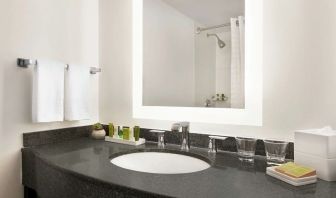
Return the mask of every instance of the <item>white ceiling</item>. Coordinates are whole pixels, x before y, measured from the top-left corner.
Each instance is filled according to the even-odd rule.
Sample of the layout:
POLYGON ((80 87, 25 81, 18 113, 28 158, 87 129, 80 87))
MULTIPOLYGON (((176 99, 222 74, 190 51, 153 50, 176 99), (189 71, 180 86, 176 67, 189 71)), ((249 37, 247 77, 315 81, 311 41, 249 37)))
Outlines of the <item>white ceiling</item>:
POLYGON ((167 4, 173 7, 179 11, 193 19, 195 21, 206 26, 210 26, 217 25, 229 22, 231 17, 235 17, 237 16, 244 15, 244 8, 245 0, 162 0, 167 4))

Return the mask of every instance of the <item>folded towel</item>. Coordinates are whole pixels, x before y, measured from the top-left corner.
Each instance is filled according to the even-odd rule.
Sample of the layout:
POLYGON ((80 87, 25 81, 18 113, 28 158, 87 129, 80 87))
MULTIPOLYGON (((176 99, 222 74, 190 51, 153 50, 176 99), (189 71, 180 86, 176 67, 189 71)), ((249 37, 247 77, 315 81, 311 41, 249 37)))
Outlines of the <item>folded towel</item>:
POLYGON ((34 68, 33 77, 33 87, 32 110, 32 118, 33 122, 46 122, 63 121, 64 117, 64 72, 65 64, 58 62, 47 60, 38 60, 34 68))
POLYGON ((71 121, 74 120, 81 120, 90 119, 89 106, 89 93, 90 95, 89 86, 90 77, 89 68, 87 66, 71 64, 65 74, 65 120, 71 121))

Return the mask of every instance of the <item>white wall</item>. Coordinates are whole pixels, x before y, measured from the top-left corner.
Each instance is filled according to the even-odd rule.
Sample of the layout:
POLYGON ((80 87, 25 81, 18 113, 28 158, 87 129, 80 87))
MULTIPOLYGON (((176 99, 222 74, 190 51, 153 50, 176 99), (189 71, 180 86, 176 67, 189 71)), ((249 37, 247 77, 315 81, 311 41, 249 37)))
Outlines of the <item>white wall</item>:
POLYGON ((206 36, 206 32, 202 32, 202 33, 195 35, 195 106, 204 107, 206 99, 210 99, 215 94, 216 90, 216 68, 215 70, 216 62, 216 39, 211 39, 206 36))
POLYGON ((143 60, 143 104, 146 106, 194 106, 194 23, 191 19, 179 12, 174 8, 159 0, 144 0, 143 36, 144 40, 143 60))
POLYGON ((90 124, 98 119, 98 75, 92 77, 92 83, 93 93, 87 93, 91 100, 91 108, 92 120, 80 122, 71 122, 44 124, 31 124, 31 75, 32 69, 24 69, 16 67, 16 57, 22 57, 35 58, 42 57, 54 59, 66 62, 75 62, 94 66, 98 65, 98 1, 86 0, 77 1, 71 0, 1 0, 0 5, 0 106, 1 111, 0 118, 0 197, 13 198, 23 197, 21 181, 21 163, 22 133, 34 131, 90 124))
MULTIPOLYGON (((320 127, 329 124, 336 128, 336 77, 336 58, 334 54, 336 50, 336 11, 336 1, 332 0, 281 0, 264 0, 264 40, 263 79, 264 83, 263 102, 263 127, 216 125, 197 132, 210 133, 216 133, 220 132, 227 135, 254 136, 261 138, 277 138, 289 140, 293 140, 293 130, 298 129, 320 127)), ((107 52, 99 57, 105 69, 100 82, 104 90, 100 102, 100 112, 101 120, 105 122, 111 121, 119 124, 140 124, 144 127, 152 127, 169 129, 172 122, 164 121, 157 121, 147 122, 140 120, 133 120, 132 115, 132 62, 130 53, 132 45, 131 40, 131 19, 132 13, 131 0, 102 0, 104 11, 103 16, 109 19, 102 23, 104 27, 101 33, 103 42, 101 48, 107 52), (121 87, 119 82, 123 82, 121 87)))

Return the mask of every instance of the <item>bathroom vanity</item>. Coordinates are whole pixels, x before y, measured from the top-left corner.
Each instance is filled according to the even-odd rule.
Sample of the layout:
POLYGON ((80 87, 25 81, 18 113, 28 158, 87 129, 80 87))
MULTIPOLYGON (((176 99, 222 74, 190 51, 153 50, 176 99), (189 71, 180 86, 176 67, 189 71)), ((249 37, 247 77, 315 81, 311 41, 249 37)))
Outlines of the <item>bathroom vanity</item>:
POLYGON ((269 176, 265 175, 266 165, 265 158, 257 155, 253 164, 241 162, 235 153, 219 151, 215 156, 208 155, 207 149, 191 147, 190 152, 182 152, 179 145, 167 144, 164 149, 158 149, 156 143, 150 142, 137 147, 95 140, 84 137, 68 141, 23 148, 22 152, 23 174, 23 184, 25 188, 25 197, 36 197, 36 192, 39 198, 70 198, 82 197, 91 198, 98 197, 102 198, 109 197, 169 197, 212 198, 225 197, 239 198, 254 197, 258 198, 279 197, 311 198, 316 197, 330 198, 336 195, 336 183, 319 180, 316 184, 299 187, 294 187, 269 176), (128 153, 150 151, 176 153, 200 158, 210 164, 210 168, 197 172, 181 174, 156 174, 133 171, 118 167, 110 162, 112 158, 128 153))
MULTIPOLYGON (((249 132, 249 128, 236 128, 239 134, 231 131, 237 126, 252 126, 255 131, 272 130, 272 124, 277 123, 277 133, 282 132, 286 122, 273 122, 272 118, 281 120, 282 116, 266 114, 271 117, 263 119, 263 103, 272 103, 268 93, 263 98, 263 87, 272 93, 280 87, 263 86, 263 60, 264 62, 263 41, 272 39, 263 36, 264 29, 264 0, 242 0, 222 1, 132 0, 132 12, 126 17, 132 17, 132 38, 112 40, 132 40, 132 47, 128 46, 125 57, 128 62, 132 53, 132 69, 123 64, 121 66, 132 72, 132 80, 125 77, 114 62, 107 61, 111 76, 105 75, 107 79, 106 87, 116 93, 108 98, 108 103, 99 104, 103 115, 110 115, 101 119, 127 124, 134 123, 147 128, 176 131, 182 129, 182 133, 169 132, 168 143, 159 137, 160 149, 152 136, 143 136, 147 142, 138 146, 126 145, 90 139, 87 134, 91 130, 88 126, 80 137, 74 138, 73 130, 66 134, 56 130, 52 138, 46 139, 47 135, 38 133, 30 134, 36 138, 29 139, 40 143, 26 145, 24 135, 24 147, 22 151, 22 177, 26 198, 82 198, 135 197, 232 198, 329 198, 336 197, 336 182, 328 182, 320 180, 316 183, 299 187, 295 187, 267 175, 266 170, 267 165, 265 157, 259 155, 266 149, 258 146, 257 139, 244 137, 256 135, 249 132), (217 152, 215 136, 209 138, 209 134, 224 137, 223 142, 228 134, 239 136, 241 142, 250 141, 253 149, 245 150, 249 157, 249 162, 240 160, 235 150, 225 151, 221 149, 217 152), (119 84, 116 90, 110 87, 111 83, 119 84), (171 122, 180 122, 168 128, 171 122), (132 103, 120 102, 120 100, 131 101, 132 96, 132 103), (265 119, 269 123, 262 129, 265 119), (189 123, 183 121, 190 121, 192 125, 189 132, 189 123), (109 107, 123 106, 123 108, 104 108, 109 107), (130 117, 119 116, 119 112, 130 117), (131 90, 124 90, 124 84, 131 90), (199 133, 207 138, 199 138, 199 133), (159 169, 169 165, 169 169, 159 169), (125 91, 126 95, 118 94, 125 91), (134 84, 128 86, 129 81, 134 84)), ((122 22, 111 23, 109 16, 101 30, 112 24, 111 30, 118 29, 120 35, 129 35, 115 27, 122 22)), ((284 114, 298 117, 302 114, 280 111, 284 114)), ((275 103, 269 111, 285 107, 275 103)), ((289 156, 293 159, 294 148, 291 143, 289 156)), ((282 158, 284 163, 287 147, 283 147, 282 158)), ((258 138, 277 137, 273 134, 262 136, 258 138)), ((129 128, 124 138, 129 141, 129 128)), ((104 11, 110 13, 118 13, 122 8, 117 7, 118 12, 104 11)), ((112 31, 105 34, 114 38, 112 31)), ((295 120, 290 121, 291 128, 295 120)), ((117 46, 107 41, 108 45, 117 46)), ((274 78, 268 73, 267 78, 274 78)), ((281 100, 281 105, 288 105, 281 100)), ((296 99, 294 104, 302 101, 296 99)), ((270 86, 277 85, 273 81, 270 86)), ((235 143, 230 146, 236 148, 235 143)), ((125 51, 112 49, 118 52, 125 51)))

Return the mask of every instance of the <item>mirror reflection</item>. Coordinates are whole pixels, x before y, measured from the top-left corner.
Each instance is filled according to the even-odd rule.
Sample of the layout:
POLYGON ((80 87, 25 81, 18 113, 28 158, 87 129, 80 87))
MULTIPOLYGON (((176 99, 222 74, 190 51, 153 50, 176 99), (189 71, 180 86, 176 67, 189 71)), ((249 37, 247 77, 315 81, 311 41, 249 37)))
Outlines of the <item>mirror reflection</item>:
POLYGON ((216 108, 244 108, 245 104, 244 88, 245 64, 245 35, 244 0, 143 0, 143 106, 201 107, 216 108))

